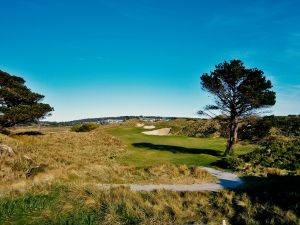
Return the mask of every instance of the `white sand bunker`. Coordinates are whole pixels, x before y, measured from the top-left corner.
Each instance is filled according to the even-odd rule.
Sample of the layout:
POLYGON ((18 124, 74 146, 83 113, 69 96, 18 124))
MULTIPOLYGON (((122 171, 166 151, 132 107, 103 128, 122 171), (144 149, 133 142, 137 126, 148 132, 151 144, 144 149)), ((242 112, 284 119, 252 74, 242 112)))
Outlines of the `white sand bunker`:
POLYGON ((137 123, 136 126, 137 127, 144 127, 145 124, 141 123, 137 123))
POLYGON ((150 135, 162 136, 166 136, 170 134, 170 132, 171 128, 164 128, 155 130, 152 131, 148 131, 142 132, 143 134, 150 135))
POLYGON ((151 125, 149 126, 145 126, 142 128, 147 129, 151 130, 149 129, 155 129, 155 126, 151 125))

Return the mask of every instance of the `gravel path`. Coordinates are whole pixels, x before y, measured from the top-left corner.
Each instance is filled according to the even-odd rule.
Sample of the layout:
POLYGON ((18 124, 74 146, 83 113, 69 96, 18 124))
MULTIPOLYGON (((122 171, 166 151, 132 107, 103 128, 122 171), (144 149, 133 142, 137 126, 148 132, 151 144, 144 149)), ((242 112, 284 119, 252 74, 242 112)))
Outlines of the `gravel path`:
POLYGON ((136 191, 150 191, 162 189, 166 190, 177 191, 215 191, 223 189, 230 188, 230 189, 235 188, 240 185, 244 182, 235 174, 227 172, 220 171, 215 169, 206 167, 201 168, 205 170, 218 178, 220 180, 216 183, 199 184, 183 185, 167 185, 163 184, 155 185, 140 185, 136 184, 124 185, 120 184, 104 185, 102 187, 106 188, 122 186, 129 187, 131 190, 136 191))

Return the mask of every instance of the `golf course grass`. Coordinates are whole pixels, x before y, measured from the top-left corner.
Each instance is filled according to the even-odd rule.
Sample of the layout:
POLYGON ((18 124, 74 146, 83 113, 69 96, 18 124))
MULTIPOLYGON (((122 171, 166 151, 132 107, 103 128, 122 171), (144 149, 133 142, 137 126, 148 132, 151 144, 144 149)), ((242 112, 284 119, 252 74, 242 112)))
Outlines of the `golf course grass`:
MULTIPOLYGON (((144 129, 135 127, 123 127, 121 126, 117 128, 111 128, 106 130, 108 133, 121 139, 129 153, 119 159, 120 162, 126 165, 133 165, 137 167, 147 167, 163 163, 184 164, 191 166, 211 166, 211 163, 215 162, 221 158, 225 149, 226 141, 224 138, 196 138, 184 136, 176 136, 172 135, 168 136, 151 136, 143 134, 144 129)), ((245 143, 240 143, 235 146, 235 154, 244 154, 253 150, 257 146, 245 143)))

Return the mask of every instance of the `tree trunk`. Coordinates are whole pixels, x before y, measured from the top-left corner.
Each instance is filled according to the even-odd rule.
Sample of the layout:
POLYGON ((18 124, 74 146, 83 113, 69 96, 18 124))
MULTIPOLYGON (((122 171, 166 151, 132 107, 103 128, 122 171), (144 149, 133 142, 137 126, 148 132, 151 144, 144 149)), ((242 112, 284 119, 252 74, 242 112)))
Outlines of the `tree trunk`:
POLYGON ((224 154, 225 156, 229 155, 233 155, 233 145, 236 144, 237 140, 238 128, 238 122, 237 118, 233 118, 235 119, 230 120, 229 129, 229 137, 227 141, 227 144, 226 149, 224 154))
POLYGON ((233 141, 235 145, 238 141, 238 123, 236 122, 237 123, 234 130, 234 140, 233 141))

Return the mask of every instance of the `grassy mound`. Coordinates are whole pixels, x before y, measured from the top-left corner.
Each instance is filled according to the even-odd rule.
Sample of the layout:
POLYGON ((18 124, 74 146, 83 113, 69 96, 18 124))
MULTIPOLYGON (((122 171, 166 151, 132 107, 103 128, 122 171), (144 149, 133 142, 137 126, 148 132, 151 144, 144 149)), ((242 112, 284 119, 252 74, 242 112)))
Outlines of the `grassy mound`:
POLYGON ((184 183, 188 184, 210 182, 214 181, 213 177, 205 171, 203 171, 196 167, 169 163, 164 162, 163 160, 157 161, 157 164, 148 165, 137 169, 136 164, 122 165, 119 159, 130 155, 121 141, 117 138, 106 133, 100 128, 92 131, 79 133, 70 131, 68 127, 58 127, 56 128, 42 128, 41 132, 44 135, 31 135, 24 131, 25 128, 21 128, 23 135, 8 136, 0 135, 0 142, 12 147, 14 150, 15 154, 0 154, 0 188, 4 189, 10 185, 26 188, 26 181, 37 183, 61 181, 68 182, 80 181, 88 184, 93 183, 134 183, 157 184, 161 183, 168 184, 173 184, 184 183))
POLYGON ((220 132, 221 126, 217 121, 213 120, 200 120, 193 122, 193 123, 186 126, 180 131, 180 134, 185 135, 191 137, 216 137, 220 136, 220 132))
POLYGON ((113 168, 106 168, 113 171, 115 179, 114 179, 113 183, 119 183, 124 184, 128 183, 141 184, 193 184, 212 183, 216 182, 216 178, 204 170, 199 167, 182 165, 166 164, 157 165, 145 168, 138 168, 131 166, 125 166, 113 168))
POLYGON ((167 128, 165 127, 171 128, 171 133, 175 135, 180 135, 181 130, 185 127, 189 125, 194 123, 196 121, 193 119, 171 119, 173 120, 165 121, 159 121, 154 123, 157 128, 167 128))
POLYGON ((42 128, 43 135, 34 136, 30 135, 19 135, 11 137, 3 135, 0 135, 0 142, 12 147, 15 153, 14 155, 10 155, 4 154, 0 155, 0 185, 16 181, 26 179, 26 173, 40 165, 45 165, 44 168, 46 167, 45 176, 50 177, 54 177, 67 176, 74 173, 74 171, 88 171, 87 166, 98 165, 108 165, 113 162, 114 158, 124 153, 124 149, 120 140, 105 133, 99 129, 89 132, 82 133, 70 132, 68 128, 42 128))
POLYGON ((71 131, 78 132, 88 132, 93 130, 99 127, 97 124, 93 123, 86 123, 82 124, 76 124, 72 126, 71 131))

